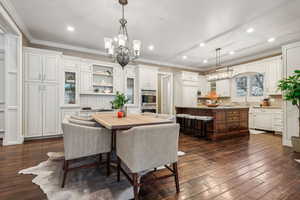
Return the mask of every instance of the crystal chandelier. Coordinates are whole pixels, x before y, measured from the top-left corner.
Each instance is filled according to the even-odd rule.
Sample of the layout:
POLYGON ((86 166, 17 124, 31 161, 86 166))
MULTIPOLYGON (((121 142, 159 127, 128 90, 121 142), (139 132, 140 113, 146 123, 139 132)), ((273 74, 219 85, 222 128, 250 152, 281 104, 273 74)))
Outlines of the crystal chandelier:
POLYGON ((133 40, 132 45, 130 45, 126 24, 127 24, 127 21, 124 16, 124 6, 128 4, 128 0, 119 0, 120 5, 121 3, 122 9, 122 17, 119 21, 121 25, 120 26, 119 33, 117 37, 114 37, 114 39, 110 38, 104 38, 105 48, 107 55, 112 58, 119 63, 122 67, 123 68, 131 61, 135 60, 136 59, 140 56, 141 45, 141 41, 139 40, 133 40))

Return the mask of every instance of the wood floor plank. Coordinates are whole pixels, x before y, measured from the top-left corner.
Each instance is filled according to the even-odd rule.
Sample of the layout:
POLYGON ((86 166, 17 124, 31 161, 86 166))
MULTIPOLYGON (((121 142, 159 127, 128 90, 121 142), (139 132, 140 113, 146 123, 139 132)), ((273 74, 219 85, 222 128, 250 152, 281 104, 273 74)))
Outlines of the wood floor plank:
MULTIPOLYGON (((261 134, 257 135, 251 135, 250 138, 237 138, 229 140, 214 142, 199 139, 191 136, 181 135, 179 142, 179 150, 186 152, 185 156, 179 158, 178 170, 179 168, 180 186, 181 192, 177 195, 175 191, 175 186, 173 178, 163 180, 154 184, 144 186, 141 190, 141 199, 152 200, 196 200, 200 199, 229 200, 233 199, 248 200, 260 199, 267 200, 283 199, 294 200, 300 199, 300 165, 294 162, 294 158, 300 158, 300 155, 292 152, 290 148, 282 147, 280 137, 267 134, 261 134)), ((29 142, 22 145, 10 146, 0 146, 0 200, 10 200, 45 199, 46 197, 39 188, 38 186, 32 183, 33 175, 17 175, 19 170, 33 166, 47 159, 47 152, 56 152, 63 151, 63 144, 62 139, 49 139, 29 142)), ((167 170, 163 170, 148 175, 142 179, 153 178, 149 176, 160 176, 166 174, 167 170)))

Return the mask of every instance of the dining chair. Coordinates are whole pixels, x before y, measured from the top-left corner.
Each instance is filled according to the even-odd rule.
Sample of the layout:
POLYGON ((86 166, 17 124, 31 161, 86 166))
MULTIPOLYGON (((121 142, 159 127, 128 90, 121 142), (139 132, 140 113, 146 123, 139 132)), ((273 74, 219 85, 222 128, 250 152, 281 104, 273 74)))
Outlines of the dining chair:
POLYGON ((168 124, 134 127, 117 135, 117 157, 118 159, 117 176, 118 181, 120 181, 120 171, 122 171, 134 188, 134 199, 138 200, 138 194, 139 188, 143 183, 140 182, 140 173, 149 170, 155 169, 161 166, 165 166, 172 173, 158 178, 159 179, 173 177, 175 178, 176 191, 180 192, 177 164, 177 160, 179 129, 179 124, 173 124, 168 124), (125 172, 125 168, 130 172, 125 172), (124 169, 122 165, 126 165, 124 169))
POLYGON ((173 121, 175 124, 176 122, 176 117, 174 115, 166 114, 157 114, 156 117, 161 119, 165 119, 173 121))
MULTIPOLYGON (((65 158, 63 168, 64 172, 63 175, 63 179, 61 187, 64 187, 67 175, 68 172, 79 168, 84 168, 91 167, 99 165, 102 159, 102 154, 106 153, 107 157, 107 174, 109 177, 110 171, 110 163, 111 141, 111 133, 106 129, 99 127, 93 127, 89 126, 79 125, 80 124, 78 120, 74 123, 70 116, 66 116, 62 124, 63 134, 64 150, 65 158), (99 155, 99 161, 90 164, 79 166, 74 167, 70 167, 70 161, 75 161, 80 158, 84 158, 86 157, 93 156, 95 155, 99 155)), ((84 125, 85 123, 83 120, 82 122, 84 125)))

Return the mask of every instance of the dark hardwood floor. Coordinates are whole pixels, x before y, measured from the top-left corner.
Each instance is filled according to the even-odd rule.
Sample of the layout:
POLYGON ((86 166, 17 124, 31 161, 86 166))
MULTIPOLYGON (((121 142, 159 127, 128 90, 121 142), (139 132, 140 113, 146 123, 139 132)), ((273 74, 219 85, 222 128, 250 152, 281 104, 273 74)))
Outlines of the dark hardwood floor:
MULTIPOLYGON (((300 155, 292 152, 290 148, 285 148, 281 146, 281 138, 276 136, 266 134, 252 135, 249 138, 239 138, 217 142, 213 142, 202 140, 189 136, 181 135, 180 140, 180 150, 187 154, 179 159, 180 194, 175 194, 175 187, 173 178, 160 181, 155 184, 147 185, 141 189, 141 199, 154 200, 162 199, 166 200, 179 199, 185 199, 194 200, 203 199, 228 200, 232 199, 247 200, 261 199, 265 200, 286 199, 295 200, 300 198, 300 165, 294 161, 294 158, 300 158, 300 155)), ((0 146, 0 200, 7 200, 45 199, 45 196, 37 186, 31 182, 33 175, 17 175, 19 170, 33 166, 47 159, 46 152, 55 152, 63 150, 63 144, 61 139, 27 142, 23 145, 4 147, 0 146)), ((167 169, 155 173, 144 178, 146 179, 150 176, 158 176, 167 173, 167 169)))

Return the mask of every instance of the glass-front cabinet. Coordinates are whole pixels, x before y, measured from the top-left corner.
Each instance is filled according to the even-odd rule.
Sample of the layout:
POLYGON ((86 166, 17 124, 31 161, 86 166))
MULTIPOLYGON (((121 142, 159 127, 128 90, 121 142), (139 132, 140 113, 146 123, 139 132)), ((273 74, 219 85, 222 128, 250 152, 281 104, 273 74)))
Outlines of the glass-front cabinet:
POLYGON ((79 101, 78 86, 78 81, 77 72, 75 71, 67 70, 69 71, 64 71, 64 78, 63 85, 64 83, 63 90, 63 104, 66 105, 79 105, 79 101))

